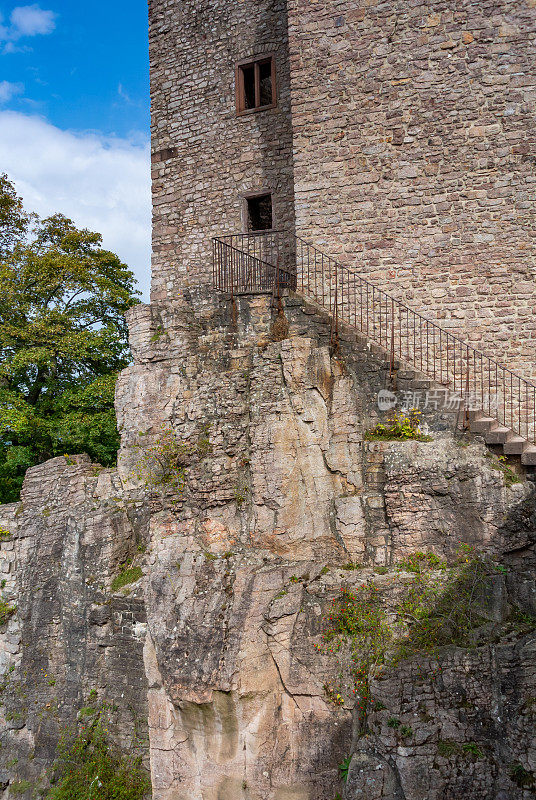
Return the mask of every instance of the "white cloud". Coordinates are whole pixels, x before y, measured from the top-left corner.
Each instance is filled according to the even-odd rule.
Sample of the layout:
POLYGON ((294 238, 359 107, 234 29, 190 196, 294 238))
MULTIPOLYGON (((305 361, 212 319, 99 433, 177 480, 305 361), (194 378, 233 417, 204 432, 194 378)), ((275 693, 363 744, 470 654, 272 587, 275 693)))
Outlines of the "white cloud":
POLYGON ((13 9, 10 18, 13 30, 19 36, 25 36, 46 35, 52 32, 55 28, 55 13, 50 10, 44 10, 34 3, 33 5, 17 7, 13 9))
MULTIPOLYGON (((18 6, 14 8, 10 16, 10 26, 0 24, 0 40, 8 40, 15 41, 23 37, 30 37, 38 35, 46 35, 52 33, 56 26, 55 20, 57 15, 53 11, 42 9, 36 4, 25 6, 18 6)), ((13 46, 8 44, 3 52, 17 52, 13 46)), ((0 15, 0 23, 3 23, 3 19, 0 15)))
MULTIPOLYGON (((2 52, 5 54, 23 53, 32 52, 32 48, 26 45, 22 46, 18 45, 11 41, 6 43, 6 44, 2 52)), ((2 38, 1 31, 0 33, 0 41, 2 38)))
POLYGON ((24 85, 21 83, 14 83, 6 81, 0 81, 0 105, 4 104, 10 101, 16 94, 21 94, 24 90, 24 85))
POLYGON ((118 94, 127 104, 132 105, 132 100, 130 96, 124 88, 122 84, 120 82, 118 85, 118 91, 117 89, 118 94))
POLYGON ((138 136, 131 139, 112 138, 93 133, 78 133, 59 129, 42 118, 9 111, 0 112, 0 165, 14 183, 28 210, 37 211, 42 217, 58 211, 73 219, 76 224, 101 233, 105 247, 117 253, 135 273, 146 298, 150 281, 150 165, 149 144, 138 136))

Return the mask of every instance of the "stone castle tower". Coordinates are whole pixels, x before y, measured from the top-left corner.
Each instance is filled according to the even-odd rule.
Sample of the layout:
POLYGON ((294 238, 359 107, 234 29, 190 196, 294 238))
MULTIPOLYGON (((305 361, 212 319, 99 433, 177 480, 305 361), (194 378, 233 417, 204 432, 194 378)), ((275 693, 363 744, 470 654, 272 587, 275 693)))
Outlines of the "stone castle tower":
POLYGON ((273 222, 278 228, 294 230, 294 204, 292 138, 287 9, 284 0, 252 2, 188 1, 150 4, 150 55, 152 67, 152 103, 154 236, 153 293, 156 300, 174 296, 182 286, 205 284, 211 280, 210 237, 220 233, 247 230, 248 198, 271 195, 273 222), (237 77, 243 62, 267 59, 273 64, 274 81, 268 92, 270 96, 262 99, 270 108, 238 110, 237 101, 237 77))
POLYGON ((535 287, 536 17, 534 0, 462 0, 450 6, 439 0, 415 2, 276 0, 210 0, 150 0, 154 221, 153 298, 174 297, 180 288, 210 282, 210 237, 269 225, 296 234, 395 293, 416 310, 424 312, 529 378, 534 377, 535 287), (255 98, 255 69, 259 69, 260 94, 255 98), (263 204, 270 220, 258 220, 263 204))
MULTIPOLYGON (((471 431, 462 430, 456 408, 429 404, 415 439, 377 437, 382 392, 438 390, 437 382, 376 341, 343 324, 333 337, 333 317, 312 298, 291 292, 232 295, 213 290, 211 237, 243 231, 265 242, 274 228, 299 236, 528 375, 534 373, 534 145, 536 0, 259 0, 150 0, 153 145, 154 243, 152 303, 133 306, 128 315, 132 362, 117 379, 115 405, 121 441, 117 466, 106 470, 83 454, 52 459, 27 471, 20 502, 0 507, 0 800, 47 798, 58 741, 107 710, 107 736, 114 753, 141 757, 155 800, 530 800, 536 785, 535 712, 536 527, 535 446, 489 418, 471 417, 471 431), (348 601, 370 637, 344 636, 331 648, 330 619, 348 601), (422 614, 444 638, 414 642, 413 591, 432 590, 422 614), (482 582, 451 582, 475 559, 482 582), (502 461, 486 445, 500 445, 516 460, 502 461)), ((290 247, 282 255, 303 268, 301 255, 290 247)))

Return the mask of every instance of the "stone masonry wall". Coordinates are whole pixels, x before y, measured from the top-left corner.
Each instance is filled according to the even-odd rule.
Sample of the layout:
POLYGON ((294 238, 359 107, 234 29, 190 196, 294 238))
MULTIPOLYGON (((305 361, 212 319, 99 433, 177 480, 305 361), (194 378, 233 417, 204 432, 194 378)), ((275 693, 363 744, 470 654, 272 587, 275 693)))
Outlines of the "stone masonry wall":
POLYGON ((282 0, 251 0, 230 3, 225 0, 149 0, 151 79, 153 211, 153 274, 152 297, 156 300, 175 297, 180 287, 205 284, 211 280, 211 236, 242 230, 243 194, 272 192, 275 226, 290 231, 294 228, 292 149, 286 3, 282 0), (235 102, 235 65, 238 61, 275 52, 277 76, 278 104, 273 109, 237 116, 235 102))
POLYGON ((384 284, 391 284, 411 307, 425 312, 528 377, 535 377, 536 297, 535 287, 536 185, 536 6, 534 0, 461 0, 451 5, 441 0, 289 0, 289 19, 297 233, 321 249, 384 284))

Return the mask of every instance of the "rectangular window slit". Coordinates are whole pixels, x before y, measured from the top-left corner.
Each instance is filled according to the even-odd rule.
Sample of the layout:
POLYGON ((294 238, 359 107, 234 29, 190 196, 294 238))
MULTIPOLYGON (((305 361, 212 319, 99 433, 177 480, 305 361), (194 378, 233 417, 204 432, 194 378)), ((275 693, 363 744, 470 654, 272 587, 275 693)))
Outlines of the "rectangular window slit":
POLYGON ((252 232, 266 230, 271 230, 273 225, 272 210, 272 194, 264 194, 247 199, 248 225, 248 230, 252 232))

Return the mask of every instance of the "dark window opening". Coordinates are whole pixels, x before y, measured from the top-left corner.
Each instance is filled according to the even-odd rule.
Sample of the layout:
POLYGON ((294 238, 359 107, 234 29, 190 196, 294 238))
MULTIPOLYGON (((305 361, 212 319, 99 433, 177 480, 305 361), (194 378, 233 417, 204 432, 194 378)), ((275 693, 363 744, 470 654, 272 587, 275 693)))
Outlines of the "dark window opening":
POLYGON ((253 109, 256 107, 255 98, 255 70, 253 66, 249 67, 244 67, 242 70, 244 89, 244 109, 253 109))
POLYGON ((272 66, 271 61, 259 64, 260 103, 260 107, 269 105, 273 102, 272 87, 272 66))
POLYGON ((247 199, 247 214, 248 230, 253 232, 256 231, 271 230, 273 226, 272 209, 272 198, 271 194, 265 194, 247 199))
POLYGON ((237 110, 238 114, 275 107, 276 102, 275 59, 271 56, 237 65, 237 110))

